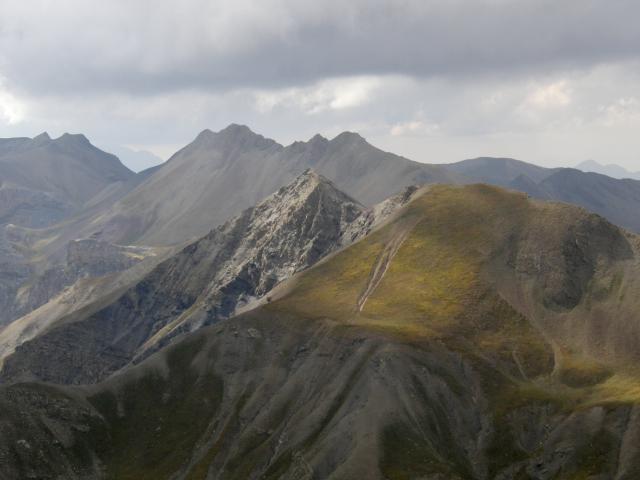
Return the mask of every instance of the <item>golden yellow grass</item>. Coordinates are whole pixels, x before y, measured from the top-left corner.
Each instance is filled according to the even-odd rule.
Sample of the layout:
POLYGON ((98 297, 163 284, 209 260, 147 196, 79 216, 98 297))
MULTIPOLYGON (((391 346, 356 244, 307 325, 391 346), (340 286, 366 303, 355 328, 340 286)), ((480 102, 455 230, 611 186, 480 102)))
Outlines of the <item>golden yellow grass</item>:
POLYGON ((551 211, 553 218, 564 215, 561 206, 531 203, 525 195, 484 185, 463 186, 436 186, 410 204, 393 222, 303 274, 285 297, 269 305, 269 309, 290 311, 307 318, 328 318, 347 325, 357 325, 381 331, 412 341, 436 339, 457 350, 502 359, 514 359, 529 378, 517 383, 518 395, 525 397, 555 397, 562 402, 587 404, 619 402, 640 402, 640 374, 616 374, 585 358, 565 358, 563 377, 551 376, 551 348, 544 337, 526 319, 507 304, 483 278, 482 268, 493 253, 540 211, 551 211), (403 227, 411 229, 388 267, 385 274, 360 311, 356 307, 387 245, 402 232, 403 227))

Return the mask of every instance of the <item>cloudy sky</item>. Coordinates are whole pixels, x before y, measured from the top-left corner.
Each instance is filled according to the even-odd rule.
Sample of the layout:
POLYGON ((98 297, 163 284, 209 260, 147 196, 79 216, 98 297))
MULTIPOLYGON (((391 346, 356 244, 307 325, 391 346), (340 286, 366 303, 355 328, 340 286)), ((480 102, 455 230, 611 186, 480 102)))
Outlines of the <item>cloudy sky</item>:
POLYGON ((84 133, 95 143, 106 148, 128 147, 149 150, 165 158, 205 128, 217 130, 232 122, 248 124, 252 129, 285 144, 320 133, 331 137, 344 130, 358 131, 377 146, 425 162, 443 163, 479 156, 509 156, 548 166, 572 166, 588 158, 640 171, 640 2, 636 0, 265 0, 0 0, 0 137, 33 136, 45 130, 55 136, 67 131, 84 133))

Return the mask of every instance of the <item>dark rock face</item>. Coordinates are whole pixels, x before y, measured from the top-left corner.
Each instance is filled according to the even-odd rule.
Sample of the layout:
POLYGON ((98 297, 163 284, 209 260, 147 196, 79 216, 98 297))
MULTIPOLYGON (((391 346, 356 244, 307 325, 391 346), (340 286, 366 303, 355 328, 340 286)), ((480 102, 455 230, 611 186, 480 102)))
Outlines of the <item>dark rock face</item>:
POLYGON ((81 239, 69 243, 67 251, 66 267, 76 277, 96 277, 128 269, 134 265, 149 254, 149 249, 142 247, 113 245, 102 241, 91 239, 81 239))
POLYGON ((4 184, 0 184, 0 225, 13 224, 31 228, 42 228, 58 222, 67 217, 75 211, 74 206, 57 198, 46 192, 36 191, 21 187, 4 184))
POLYGON ((595 215, 590 215, 570 230, 562 243, 561 256, 558 260, 560 265, 561 277, 556 281, 551 281, 545 290, 545 305, 549 307, 570 310, 574 308, 581 302, 589 287, 597 268, 598 256, 604 254, 613 261, 620 261, 627 260, 633 257, 633 251, 628 241, 620 231, 602 218, 595 215))
MULTIPOLYGON (((152 253, 150 249, 142 247, 133 247, 113 245, 106 242, 93 239, 82 239, 68 243, 65 263, 55 265, 38 274, 34 272, 26 259, 16 253, 3 257, 12 263, 5 269, 14 273, 2 283, 5 290, 3 308, 0 314, 0 324, 7 324, 44 304, 67 287, 82 278, 101 276, 128 269, 152 253)), ((15 244, 7 242, 7 248, 16 249, 15 244)))
POLYGON ((32 268, 28 261, 23 254, 8 237, 5 229, 0 226, 0 326, 10 319, 15 318, 13 312, 17 292, 20 286, 26 283, 32 273, 32 268))
POLYGON ((23 385, 0 393, 0 460, 2 479, 41 479, 52 480, 61 478, 77 480, 102 477, 100 462, 90 442, 108 441, 107 432, 99 415, 89 404, 53 388, 39 385, 23 385))

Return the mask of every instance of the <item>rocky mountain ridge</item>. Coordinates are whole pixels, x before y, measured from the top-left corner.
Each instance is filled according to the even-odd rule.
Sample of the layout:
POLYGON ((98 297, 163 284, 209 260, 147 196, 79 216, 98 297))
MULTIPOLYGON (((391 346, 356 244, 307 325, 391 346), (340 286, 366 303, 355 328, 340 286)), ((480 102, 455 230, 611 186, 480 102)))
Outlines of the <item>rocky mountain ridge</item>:
POLYGON ((107 212, 102 212, 91 221, 80 225, 75 235, 79 237, 97 235, 110 242, 130 244, 167 245, 192 240, 206 234, 212 228, 260 201, 310 168, 334 182, 338 188, 368 207, 380 202, 409 185, 439 182, 458 182, 462 179, 438 166, 422 164, 379 150, 355 133, 345 132, 330 141, 318 135, 307 142, 296 142, 286 147, 253 132, 246 126, 233 124, 218 132, 204 131, 157 169, 152 176, 116 203, 107 212))
POLYGON ((253 207, 227 222, 157 266, 151 273, 123 292, 119 298, 101 302, 61 319, 59 326, 51 325, 46 332, 20 345, 12 355, 5 360, 2 376, 5 381, 13 381, 19 378, 34 378, 65 383, 96 382, 137 357, 141 358, 180 335, 228 317, 262 299, 279 282, 312 265, 328 254, 360 238, 408 201, 417 189, 412 188, 372 209, 367 209, 340 191, 329 180, 308 169, 292 182, 253 207))

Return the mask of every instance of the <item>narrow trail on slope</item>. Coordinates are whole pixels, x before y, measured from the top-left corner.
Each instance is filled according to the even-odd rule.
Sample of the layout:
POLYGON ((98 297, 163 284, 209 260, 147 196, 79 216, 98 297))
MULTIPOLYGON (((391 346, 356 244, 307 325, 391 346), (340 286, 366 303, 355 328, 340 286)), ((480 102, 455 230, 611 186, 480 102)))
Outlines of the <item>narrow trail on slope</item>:
POLYGON ((411 223, 410 225, 406 225, 403 229, 394 235, 392 239, 388 242, 383 251, 380 255, 372 272, 369 278, 368 284, 363 292, 360 296, 357 303, 357 313, 362 311, 368 299, 378 286, 386 273, 391 262, 415 225, 415 223, 411 223))

